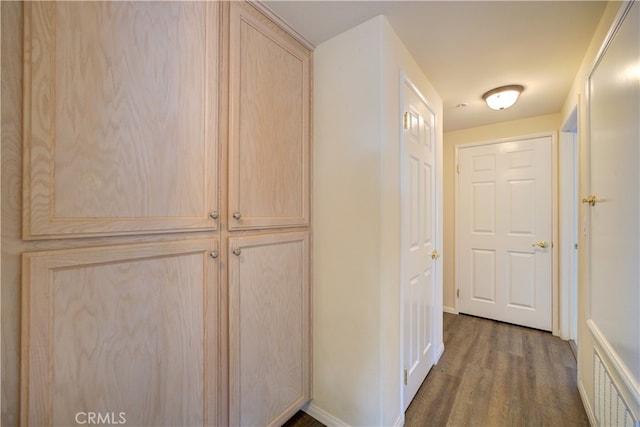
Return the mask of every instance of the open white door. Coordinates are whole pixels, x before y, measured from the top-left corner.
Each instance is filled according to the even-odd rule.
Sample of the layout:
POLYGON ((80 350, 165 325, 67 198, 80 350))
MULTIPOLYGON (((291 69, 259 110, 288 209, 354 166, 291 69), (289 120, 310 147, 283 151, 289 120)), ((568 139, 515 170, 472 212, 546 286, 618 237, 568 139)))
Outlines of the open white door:
POLYGON ((437 200, 435 188, 436 176, 436 118, 426 101, 412 84, 406 81, 403 85, 404 115, 404 127, 402 141, 402 166, 401 251, 403 310, 403 354, 404 376, 403 401, 405 411, 434 363, 437 345, 434 341, 434 329, 437 322, 435 316, 441 316, 440 312, 434 312, 439 305, 435 303, 435 299, 438 276, 435 270, 438 257, 436 242, 437 235, 437 200))
POLYGON ((457 277, 460 312, 550 331, 552 326, 552 140, 550 136, 540 137, 465 147, 458 149, 458 176, 457 277))

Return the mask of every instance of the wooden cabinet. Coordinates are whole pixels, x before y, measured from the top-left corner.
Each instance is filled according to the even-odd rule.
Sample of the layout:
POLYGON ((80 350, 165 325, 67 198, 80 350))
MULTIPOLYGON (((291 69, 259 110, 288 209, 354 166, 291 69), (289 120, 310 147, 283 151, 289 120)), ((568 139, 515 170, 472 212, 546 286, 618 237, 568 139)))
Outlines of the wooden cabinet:
POLYGON ((309 266, 309 235, 306 231, 230 238, 229 247, 233 254, 229 260, 229 342, 230 424, 243 426, 280 425, 310 399, 310 311, 309 266))
POLYGON ((165 425, 270 425, 282 423, 310 399, 310 146, 311 50, 259 4, 236 2, 28 2, 24 4, 24 45, 23 238, 30 249, 23 256, 21 415, 23 425, 52 426, 90 422, 83 413, 99 414, 98 424, 165 425))
POLYGON ((198 229, 215 229, 216 223, 208 214, 218 210, 218 124, 219 4, 215 2, 26 2, 24 6, 25 20, 25 89, 23 237, 31 238, 171 232, 198 229))
POLYGON ((230 2, 229 115, 229 175, 228 198, 229 230, 309 225, 310 85, 311 54, 309 50, 251 5, 243 2, 230 2))
POLYGON ((190 239, 159 243, 108 246, 27 253, 23 255, 23 349, 22 372, 22 425, 41 426, 85 424, 89 412, 112 418, 99 424, 118 423, 136 425, 216 425, 218 346, 218 263, 209 255, 218 249, 216 239, 190 239))

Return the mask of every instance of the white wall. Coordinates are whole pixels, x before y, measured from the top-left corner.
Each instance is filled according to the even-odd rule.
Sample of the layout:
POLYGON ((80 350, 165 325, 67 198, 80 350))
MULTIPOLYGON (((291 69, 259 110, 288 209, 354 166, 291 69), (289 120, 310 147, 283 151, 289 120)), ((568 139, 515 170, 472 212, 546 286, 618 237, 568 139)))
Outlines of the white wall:
MULTIPOLYGON (((607 6, 600 21, 574 80, 571 90, 564 103, 561 114, 563 122, 566 122, 576 105, 578 106, 578 144, 579 196, 586 196, 589 191, 588 125, 587 101, 585 91, 588 76, 594 64, 598 53, 606 37, 620 10, 626 5, 622 2, 612 1, 607 6)), ((588 272, 588 237, 582 232, 579 232, 578 274, 578 385, 588 413, 592 417, 595 400, 594 395, 594 378, 593 355, 596 344, 593 336, 590 332, 587 323, 591 304, 598 304, 598 301, 590 301, 589 295, 588 272)), ((579 214, 579 230, 582 231, 587 224, 587 205, 580 203, 579 214)), ((638 325, 638 317, 637 312, 635 317, 627 320, 632 325, 638 325)), ((640 412, 640 403, 636 402, 636 410, 640 412)))
POLYGON ((314 365, 314 397, 310 409, 314 416, 351 425, 390 425, 402 421, 401 397, 400 332, 400 70, 404 69, 407 75, 429 100, 438 114, 440 130, 443 103, 384 17, 379 16, 318 46, 314 55, 314 365))

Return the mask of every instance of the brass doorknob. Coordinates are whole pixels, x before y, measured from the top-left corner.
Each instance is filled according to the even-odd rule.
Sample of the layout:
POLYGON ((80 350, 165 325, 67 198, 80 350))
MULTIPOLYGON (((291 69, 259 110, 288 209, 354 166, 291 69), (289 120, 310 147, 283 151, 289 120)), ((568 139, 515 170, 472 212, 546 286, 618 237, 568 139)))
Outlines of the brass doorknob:
POLYGON ((431 255, 432 259, 434 260, 440 257, 440 254, 435 250, 434 250, 431 255))
POLYGON ((586 197, 585 196, 582 200, 582 203, 587 203, 591 206, 595 206, 596 202, 596 196, 594 195, 590 195, 586 197))
POLYGON ((541 241, 533 243, 532 246, 537 247, 535 246, 542 248, 546 248, 548 247, 548 243, 546 241, 542 240, 541 241))

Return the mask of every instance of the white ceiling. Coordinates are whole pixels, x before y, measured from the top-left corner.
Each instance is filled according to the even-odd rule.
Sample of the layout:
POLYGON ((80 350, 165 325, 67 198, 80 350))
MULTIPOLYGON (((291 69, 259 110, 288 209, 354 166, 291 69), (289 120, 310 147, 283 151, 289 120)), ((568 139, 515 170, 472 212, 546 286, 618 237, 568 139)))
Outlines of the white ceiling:
POLYGON ((600 1, 274 1, 266 0, 265 4, 315 46, 379 14, 384 14, 443 99, 444 105, 444 130, 448 131, 499 122, 559 112, 568 92, 606 4, 600 1), (511 84, 522 84, 525 89, 516 105, 504 111, 491 111, 481 99, 483 93, 495 87, 511 84), (465 108, 455 108, 462 103, 469 105, 465 108))

